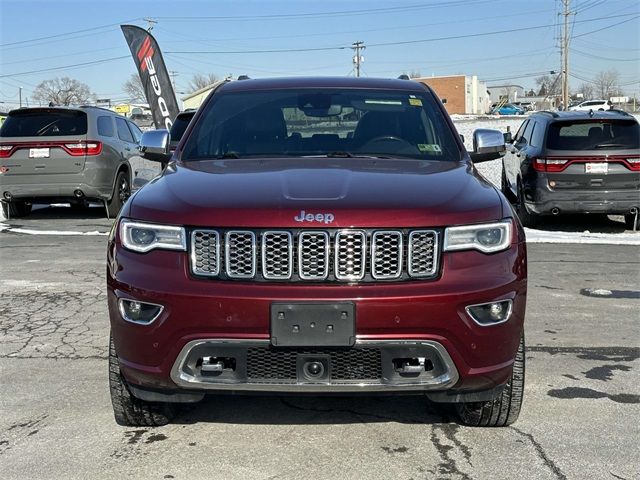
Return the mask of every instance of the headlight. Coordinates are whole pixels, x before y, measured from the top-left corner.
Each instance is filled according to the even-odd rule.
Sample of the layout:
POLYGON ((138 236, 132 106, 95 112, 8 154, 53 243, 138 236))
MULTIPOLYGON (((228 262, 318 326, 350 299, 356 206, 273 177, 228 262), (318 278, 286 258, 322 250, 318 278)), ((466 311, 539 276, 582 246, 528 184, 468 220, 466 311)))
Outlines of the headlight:
POLYGON ((512 222, 509 220, 488 224, 483 224, 464 226, 449 227, 445 229, 444 247, 444 251, 462 250, 475 249, 485 253, 490 253, 508 249, 511 242, 512 222))
POLYGON ((186 237, 184 227, 159 225, 134 222, 126 219, 122 219, 120 225, 120 238, 125 248, 138 252, 147 252, 155 248, 186 251, 186 237))

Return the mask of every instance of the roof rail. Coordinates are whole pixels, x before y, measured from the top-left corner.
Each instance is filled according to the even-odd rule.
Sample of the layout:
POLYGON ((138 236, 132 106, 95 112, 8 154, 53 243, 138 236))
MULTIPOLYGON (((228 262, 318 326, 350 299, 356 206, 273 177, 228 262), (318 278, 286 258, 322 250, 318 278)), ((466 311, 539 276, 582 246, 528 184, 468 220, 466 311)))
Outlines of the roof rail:
POLYGON ((556 112, 546 110, 542 110, 542 111, 535 112, 538 113, 551 115, 554 118, 558 118, 559 116, 560 115, 556 112))
POLYGON ((397 77, 397 78, 403 80, 410 80, 410 77, 406 74, 402 74, 397 77))

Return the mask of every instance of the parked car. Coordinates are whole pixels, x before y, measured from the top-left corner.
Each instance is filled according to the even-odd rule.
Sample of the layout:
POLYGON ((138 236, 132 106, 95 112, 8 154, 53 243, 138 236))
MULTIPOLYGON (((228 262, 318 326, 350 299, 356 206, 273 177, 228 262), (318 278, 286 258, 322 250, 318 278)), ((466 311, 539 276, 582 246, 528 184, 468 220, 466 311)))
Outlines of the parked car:
MULTIPOLYGON (((524 382, 524 321, 527 282, 525 235, 506 198, 477 173, 471 162, 498 159, 504 152, 504 138, 499 131, 481 129, 474 132, 475 151, 468 154, 441 102, 429 87, 411 80, 323 77, 231 81, 216 88, 196 113, 163 174, 129 199, 108 240, 107 285, 111 330, 109 383, 116 422, 125 425, 158 425, 170 421, 178 402, 198 402, 208 393, 225 391, 327 394, 346 393, 421 393, 434 402, 453 402, 463 423, 484 426, 505 426, 515 421, 520 411, 524 382)), ((147 158, 165 162, 171 153, 168 131, 145 132, 140 148, 147 158)))
POLYGON ((607 100, 589 100, 576 104, 578 105, 569 106, 568 110, 571 111, 590 111, 588 110, 601 111, 609 110, 614 107, 611 102, 607 100))
POLYGON ((640 126, 634 117, 622 111, 594 112, 577 112, 538 112, 524 122, 509 145, 507 155, 503 158, 505 192, 514 199, 520 219, 525 226, 535 226, 547 215, 583 213, 616 214, 625 215, 627 227, 633 229, 640 201, 640 126))
POLYGON ((176 116, 170 130, 170 150, 173 151, 177 147, 189 124, 196 112, 196 109, 187 109, 176 116))
POLYGON ((5 216, 20 217, 30 214, 32 203, 70 202, 74 205, 84 205, 89 201, 106 202, 109 215, 115 217, 131 192, 132 179, 135 175, 136 162, 143 163, 137 149, 142 133, 134 123, 111 111, 95 106, 70 107, 26 108, 11 111, 0 129, 0 190, 2 197, 2 206, 5 216))
POLYGON ((523 115, 525 112, 525 110, 512 104, 507 103, 501 106, 496 106, 491 113, 501 115, 523 115))

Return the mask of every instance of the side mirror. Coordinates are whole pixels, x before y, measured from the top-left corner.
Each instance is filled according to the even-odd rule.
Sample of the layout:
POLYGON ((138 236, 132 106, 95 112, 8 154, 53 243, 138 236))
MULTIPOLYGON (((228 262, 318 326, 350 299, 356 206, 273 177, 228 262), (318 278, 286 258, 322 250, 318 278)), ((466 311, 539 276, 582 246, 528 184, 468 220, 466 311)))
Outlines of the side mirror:
POLYGON ((169 148, 170 138, 169 132, 165 129, 148 131, 143 134, 138 148, 142 157, 148 160, 160 162, 168 162, 171 156, 171 153, 169 148))
POLYGON ((483 162, 498 159, 505 155, 506 148, 503 133, 497 130, 485 129, 476 129, 473 134, 473 152, 470 152, 471 159, 475 163, 483 162))

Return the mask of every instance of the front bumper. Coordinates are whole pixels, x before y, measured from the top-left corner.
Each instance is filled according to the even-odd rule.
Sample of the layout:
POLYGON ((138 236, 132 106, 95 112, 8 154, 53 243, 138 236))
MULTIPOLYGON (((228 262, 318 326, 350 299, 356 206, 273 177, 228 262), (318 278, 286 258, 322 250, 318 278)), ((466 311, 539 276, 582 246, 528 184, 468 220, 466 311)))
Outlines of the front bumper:
POLYGON ((523 329, 526 299, 526 251, 524 242, 513 244, 509 250, 489 255, 474 251, 451 252, 443 254, 440 278, 432 280, 369 284, 313 285, 282 283, 260 283, 198 279, 190 275, 187 253, 156 250, 141 255, 117 247, 114 240, 109 247, 108 270, 108 299, 112 333, 124 378, 133 386, 159 391, 213 391, 218 390, 251 391, 327 391, 334 388, 333 383, 311 386, 296 381, 283 384, 268 382, 259 387, 242 375, 227 384, 194 381, 180 371, 181 359, 194 343, 204 342, 219 347, 221 342, 256 342, 269 346, 270 332, 270 307, 273 302, 353 302, 356 309, 356 350, 369 342, 384 344, 394 342, 417 347, 423 345, 440 356, 434 361, 449 366, 429 381, 411 385, 396 385, 391 377, 381 376, 377 381, 335 386, 339 391, 394 390, 454 390, 460 392, 473 392, 492 389, 508 380, 523 329), (465 311, 466 306, 503 299, 513 299, 513 312, 508 322, 488 327, 476 324, 465 311), (162 314, 150 325, 135 325, 123 320, 118 310, 117 298, 131 298, 165 306, 162 314))

